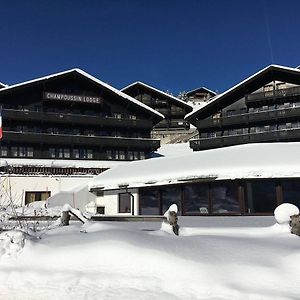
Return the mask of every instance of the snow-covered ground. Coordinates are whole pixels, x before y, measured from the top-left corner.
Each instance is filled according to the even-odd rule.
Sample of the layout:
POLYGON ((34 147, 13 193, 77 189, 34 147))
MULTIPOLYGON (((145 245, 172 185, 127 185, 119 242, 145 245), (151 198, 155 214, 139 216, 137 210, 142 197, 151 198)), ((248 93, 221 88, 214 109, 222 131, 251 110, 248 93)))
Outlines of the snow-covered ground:
POLYGON ((78 222, 71 222, 71 226, 52 229, 43 234, 40 239, 25 239, 21 233, 12 231, 0 233, 0 299, 115 299, 259 299, 299 299, 300 291, 300 238, 289 233, 286 227, 277 225, 273 226, 275 219, 271 217, 178 217, 181 227, 179 237, 160 230, 160 222, 90 222, 84 225, 78 222))

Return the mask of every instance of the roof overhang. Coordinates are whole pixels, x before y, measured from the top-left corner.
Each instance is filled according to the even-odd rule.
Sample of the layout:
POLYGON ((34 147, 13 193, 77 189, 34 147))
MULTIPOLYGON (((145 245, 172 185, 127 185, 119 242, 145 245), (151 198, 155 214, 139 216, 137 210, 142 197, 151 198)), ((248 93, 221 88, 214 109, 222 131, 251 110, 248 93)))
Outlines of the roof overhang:
POLYGON ((207 92, 208 93, 209 93, 215 96, 216 94, 217 96, 217 93, 205 87, 201 87, 194 89, 187 92, 186 93, 188 97, 189 95, 199 91, 203 91, 202 90, 207 92))
POLYGON ((151 86, 140 81, 137 81, 121 89, 122 92, 127 93, 127 92, 129 93, 132 88, 138 87, 142 87, 146 89, 159 94, 164 97, 166 97, 180 105, 183 106, 190 112, 193 110, 193 106, 174 96, 160 90, 151 86))
POLYGON ((72 74, 77 74, 83 77, 97 85, 106 89, 120 97, 136 106, 137 106, 150 113, 156 117, 158 122, 164 118, 164 116, 155 110, 144 104, 132 97, 113 87, 102 81, 82 70, 77 68, 57 73, 31 80, 9 86, 3 87, 5 88, 0 89, 0 95, 1 95, 15 91, 25 87, 29 87, 41 84, 47 81, 55 79, 66 76, 72 74))

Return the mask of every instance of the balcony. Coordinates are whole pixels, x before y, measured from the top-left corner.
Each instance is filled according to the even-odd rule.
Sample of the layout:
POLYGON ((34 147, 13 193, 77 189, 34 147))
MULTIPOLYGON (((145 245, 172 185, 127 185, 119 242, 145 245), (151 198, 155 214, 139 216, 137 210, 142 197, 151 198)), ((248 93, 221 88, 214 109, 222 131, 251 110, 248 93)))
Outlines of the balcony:
POLYGON ((196 125, 199 130, 204 129, 216 129, 226 127, 232 127, 235 125, 239 125, 242 127, 246 126, 249 124, 256 124, 260 122, 263 123, 269 121, 273 121, 282 119, 295 118, 300 118, 300 107, 292 107, 290 108, 279 109, 273 110, 265 111, 249 113, 239 115, 227 116, 219 118, 213 119, 208 119, 197 121, 196 125))
POLYGON ((241 144, 263 142, 269 142, 292 141, 300 141, 300 128, 295 128, 291 129, 288 129, 262 132, 258 133, 253 133, 240 135, 226 136, 210 138, 206 138, 195 140, 190 140, 190 147, 195 151, 203 150, 222 147, 236 145, 241 144))
POLYGON ((109 127, 129 127, 138 128, 151 129, 153 126, 152 122, 148 120, 121 118, 104 117, 88 115, 81 115, 45 112, 27 111, 19 110, 3 109, 3 119, 14 120, 29 121, 46 122, 58 124, 76 124, 89 125, 109 127))
POLYGON ((245 98, 246 104, 251 103, 259 102, 261 101, 274 99, 290 97, 295 97, 300 95, 300 87, 296 86, 298 87, 294 87, 285 89, 280 89, 250 94, 245 96, 245 98))
POLYGON ((29 143, 48 144, 67 145, 65 144, 74 145, 99 146, 100 147, 128 148, 149 149, 150 151, 157 150, 160 146, 160 140, 153 139, 137 138, 110 137, 98 136, 71 135, 57 134, 37 133, 25 132, 21 132, 3 131, 3 141, 8 142, 29 143))
POLYGON ((163 120, 156 125, 155 125, 154 129, 160 129, 164 130, 169 129, 189 129, 190 127, 189 123, 183 120, 184 119, 172 120, 165 120, 167 119, 163 120))

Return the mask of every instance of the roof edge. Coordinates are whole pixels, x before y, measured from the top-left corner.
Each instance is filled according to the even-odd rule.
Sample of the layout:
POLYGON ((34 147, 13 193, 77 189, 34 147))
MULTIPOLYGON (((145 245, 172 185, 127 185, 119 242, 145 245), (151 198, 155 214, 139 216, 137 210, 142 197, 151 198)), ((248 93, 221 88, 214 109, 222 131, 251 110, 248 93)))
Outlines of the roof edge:
POLYGON ((137 81, 136 81, 121 89, 122 93, 123 92, 127 89, 135 85, 137 85, 139 84, 152 90, 157 92, 174 100, 188 107, 193 109, 193 106, 178 98, 160 90, 154 87, 144 83, 145 82, 137 81))
POLYGON ((75 72, 82 75, 83 76, 108 89, 122 97, 139 106, 149 111, 157 116, 162 119, 164 119, 164 116, 155 110, 130 96, 102 81, 93 76, 79 68, 73 68, 68 70, 41 77, 32 80, 26 81, 20 83, 5 87, 1 89, 0 90, 0 94, 5 91, 13 89, 19 87, 34 83, 41 81, 50 79, 56 77, 74 72, 75 72))
POLYGON ((216 96, 205 106, 198 108, 198 109, 187 114, 184 119, 188 120, 195 115, 201 111, 212 105, 219 99, 227 94, 243 85, 253 78, 270 69, 277 69, 289 71, 296 72, 300 74, 300 69, 273 64, 270 64, 257 72, 248 77, 232 87, 220 94, 216 96))

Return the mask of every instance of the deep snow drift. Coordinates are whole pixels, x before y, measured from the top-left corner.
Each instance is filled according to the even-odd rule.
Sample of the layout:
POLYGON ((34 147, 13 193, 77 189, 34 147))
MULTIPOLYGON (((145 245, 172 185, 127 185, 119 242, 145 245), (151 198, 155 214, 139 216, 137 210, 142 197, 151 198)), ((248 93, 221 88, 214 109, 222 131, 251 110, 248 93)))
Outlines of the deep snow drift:
POLYGON ((69 227, 60 227, 47 231, 40 240, 26 238, 24 248, 22 236, 7 237, 5 232, 0 233, 0 299, 148 299, 266 299, 299 299, 300 291, 300 237, 290 234, 287 227, 276 225, 274 217, 179 217, 180 236, 176 236, 160 230, 161 223, 90 222, 82 226, 80 222, 73 222, 69 227))

